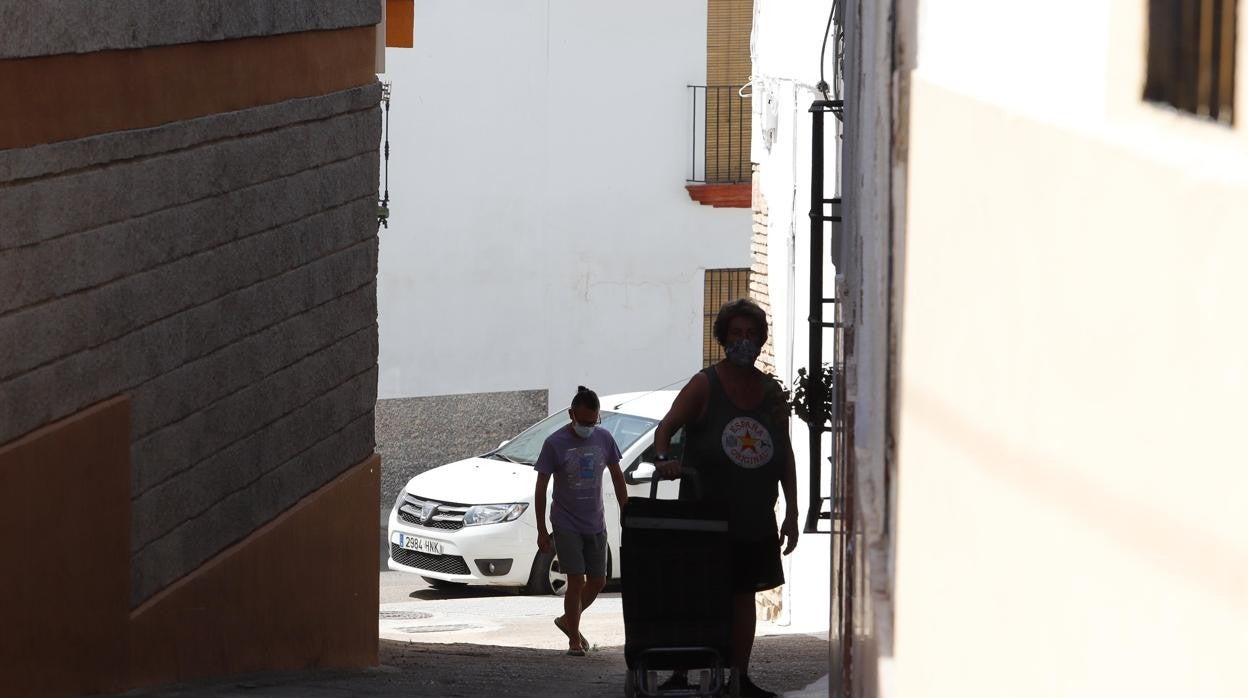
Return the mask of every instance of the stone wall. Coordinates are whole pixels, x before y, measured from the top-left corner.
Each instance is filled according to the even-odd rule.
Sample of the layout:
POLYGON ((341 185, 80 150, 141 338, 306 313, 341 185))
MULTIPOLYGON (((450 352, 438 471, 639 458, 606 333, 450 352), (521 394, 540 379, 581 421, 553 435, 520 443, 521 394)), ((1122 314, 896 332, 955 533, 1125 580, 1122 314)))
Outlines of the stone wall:
MULTIPOLYGON (((85 74, 98 65, 115 69, 115 51, 133 50, 133 70, 158 69, 161 51, 183 50, 189 42, 227 67, 234 46, 264 53, 271 34, 288 34, 265 69, 289 60, 289 84, 305 81, 304 96, 238 107, 228 91, 253 71, 182 78, 222 90, 216 110, 168 122, 0 150, 0 445, 117 395, 131 399, 131 604, 137 605, 372 454, 376 380, 377 189, 380 91, 369 63, 347 89, 324 89, 301 58, 300 42, 330 30, 356 31, 380 21, 376 0, 291 3, 263 0, 228 3, 179 1, 83 2, 0 0, 0 66, 11 72, 37 69, 40 60, 72 58, 85 74)), ((104 70, 99 78, 135 87, 122 114, 160 114, 162 86, 104 70)), ((0 122, 10 141, 40 130, 0 122)), ((76 94, 59 94, 58 103, 74 109, 76 94)), ((85 103, 76 105, 80 115, 108 105, 85 103)), ((15 112, 22 119, 58 118, 15 112)), ((341 40, 361 44, 357 33, 341 40)))
POLYGON ((502 440, 511 438, 547 415, 548 394, 546 390, 519 391, 379 400, 376 411, 376 444, 383 463, 380 502, 385 509, 391 506, 400 488, 412 477, 428 469, 483 453, 496 448, 502 440))

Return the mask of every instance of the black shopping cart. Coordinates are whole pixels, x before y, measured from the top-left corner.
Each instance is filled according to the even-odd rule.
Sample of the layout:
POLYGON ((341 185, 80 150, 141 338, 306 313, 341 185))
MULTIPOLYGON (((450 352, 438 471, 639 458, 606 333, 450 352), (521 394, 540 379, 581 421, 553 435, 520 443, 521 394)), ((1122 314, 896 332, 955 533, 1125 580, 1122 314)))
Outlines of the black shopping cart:
MULTIPOLYGON (((630 497, 623 511, 621 549, 622 602, 625 627, 626 696, 737 696, 736 678, 725 681, 725 660, 730 654, 732 603, 730 546, 726 508, 706 501, 657 500, 658 474, 651 482, 650 498, 630 497), (691 679, 689 688, 659 689, 660 672, 687 670, 691 679)), ((689 478, 697 491, 696 471, 682 470, 682 477, 689 478)))

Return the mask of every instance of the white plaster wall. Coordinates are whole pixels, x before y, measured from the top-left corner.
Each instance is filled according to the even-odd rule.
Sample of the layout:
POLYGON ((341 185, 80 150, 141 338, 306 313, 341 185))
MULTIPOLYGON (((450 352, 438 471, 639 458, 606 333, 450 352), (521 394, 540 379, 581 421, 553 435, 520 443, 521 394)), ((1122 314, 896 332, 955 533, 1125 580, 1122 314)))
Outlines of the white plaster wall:
MULTIPOLYGON (((808 368, 810 236, 811 116, 808 111, 812 101, 823 97, 814 87, 819 80, 819 55, 828 9, 821 3, 794 3, 781 0, 756 0, 753 45, 753 117, 752 160, 759 165, 760 194, 768 206, 768 241, 769 283, 777 375, 790 387, 799 368, 808 368), (774 139, 768 144, 760 131, 771 124, 765 117, 768 100, 775 103, 774 139)), ((782 622, 809 628, 828 628, 831 536, 810 533, 801 539, 797 551, 785 560, 787 581, 782 622)), ((797 462, 800 521, 804 523, 810 483, 807 424, 794 417, 790 427, 797 462)), ((825 115, 825 196, 830 198, 836 194, 836 118, 825 115)), ((830 264, 829 235, 825 232, 824 297, 833 297, 835 269, 830 264)), ((820 456, 824 464, 823 491, 827 492, 831 469, 825 464, 831 448, 825 435, 820 456)), ((832 361, 832 332, 824 331, 824 358, 832 361)), ((831 82, 832 59, 829 52, 825 77, 831 82)), ((832 320, 833 305, 826 305, 826 320, 832 320)))
POLYGON ((1239 40, 1237 128, 1215 125, 1141 101, 1146 41, 1146 2, 1105 1, 1035 4, 929 0, 922 3, 911 115, 899 458, 896 640, 891 693, 930 696, 1248 696, 1248 524, 1248 460, 1240 443, 1248 381, 1248 332, 1241 321, 1248 287, 1242 270, 1248 261, 1248 135, 1245 131, 1246 42, 1239 40))
POLYGON ((578 383, 606 392, 656 388, 689 378, 700 367, 704 268, 749 267, 750 211, 707 207, 691 202, 683 186, 689 170, 691 105, 685 84, 704 84, 706 2, 585 3, 567 0, 416 1, 413 49, 387 49, 386 63, 393 86, 390 182, 392 218, 381 236, 379 283, 380 365, 379 398, 547 388, 553 408, 569 399, 578 383))

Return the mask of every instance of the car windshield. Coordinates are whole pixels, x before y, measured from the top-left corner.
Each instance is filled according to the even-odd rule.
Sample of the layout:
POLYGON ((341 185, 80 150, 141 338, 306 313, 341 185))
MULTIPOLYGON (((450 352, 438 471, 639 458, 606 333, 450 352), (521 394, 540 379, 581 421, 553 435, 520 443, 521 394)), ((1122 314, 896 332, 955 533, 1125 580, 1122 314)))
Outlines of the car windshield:
MULTIPOLYGON (((491 453, 489 457, 530 465, 536 462, 545 439, 556 430, 569 424, 570 420, 566 410, 551 415, 523 432, 501 448, 491 453)), ((600 426, 611 433, 622 452, 657 425, 658 420, 627 414, 602 411, 600 426)))

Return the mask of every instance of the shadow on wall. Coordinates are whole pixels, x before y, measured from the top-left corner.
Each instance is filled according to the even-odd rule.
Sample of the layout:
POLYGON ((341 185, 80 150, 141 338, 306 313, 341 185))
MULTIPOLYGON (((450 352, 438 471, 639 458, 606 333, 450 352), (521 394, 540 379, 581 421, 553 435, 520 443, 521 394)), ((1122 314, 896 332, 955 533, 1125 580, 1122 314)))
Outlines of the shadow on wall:
POLYGON ((383 506, 389 507, 401 486, 414 475, 440 465, 487 452, 547 415, 548 395, 546 389, 378 400, 376 407, 376 450, 382 456, 381 501, 383 506))

